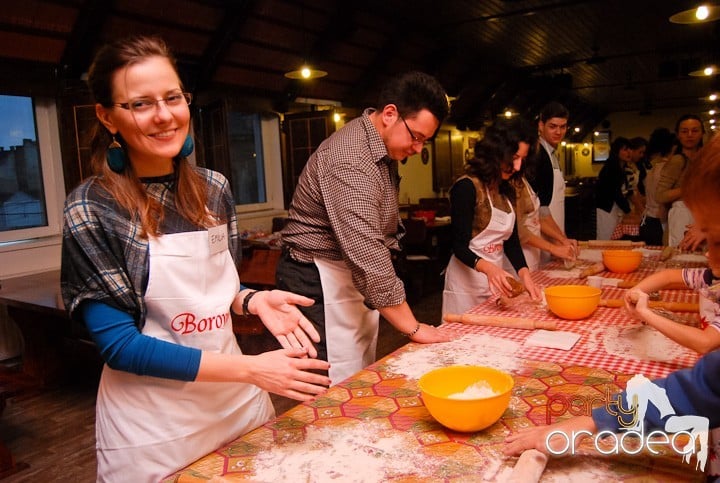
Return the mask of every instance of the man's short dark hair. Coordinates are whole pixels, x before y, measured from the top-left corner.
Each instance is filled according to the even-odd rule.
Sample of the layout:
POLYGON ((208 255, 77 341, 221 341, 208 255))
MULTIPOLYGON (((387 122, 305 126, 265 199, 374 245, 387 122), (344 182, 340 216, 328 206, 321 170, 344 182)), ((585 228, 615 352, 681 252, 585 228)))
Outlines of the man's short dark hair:
POLYGON ((445 91, 439 82, 433 77, 423 72, 412 71, 389 80, 381 90, 378 99, 376 109, 381 110, 389 104, 396 104, 400 116, 410 116, 424 109, 428 110, 437 118, 440 123, 447 117, 449 109, 448 99, 445 91))
POLYGON ((629 141, 629 146, 632 150, 636 150, 642 147, 647 147, 648 143, 648 141, 644 138, 640 136, 632 138, 629 141))
POLYGON ((554 118, 569 119, 569 111, 563 104, 553 101, 546 104, 541 110, 539 116, 539 121, 546 122, 550 119, 554 118))

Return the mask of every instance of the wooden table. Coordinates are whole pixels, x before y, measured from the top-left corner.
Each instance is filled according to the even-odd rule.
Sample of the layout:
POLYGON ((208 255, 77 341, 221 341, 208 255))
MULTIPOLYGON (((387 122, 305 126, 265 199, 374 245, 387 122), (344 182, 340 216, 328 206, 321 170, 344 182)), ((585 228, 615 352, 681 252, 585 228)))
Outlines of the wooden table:
POLYGON ((59 374, 62 359, 61 354, 62 339, 73 334, 78 335, 78 328, 73 328, 65 310, 60 293, 60 270, 46 272, 3 280, 0 290, 0 304, 7 306, 8 315, 17 325, 23 337, 24 347, 22 368, 24 373, 37 379, 41 384, 46 385, 55 381, 59 374))
MULTIPOLYGON (((165 482, 232 481, 248 479, 254 481, 457 481, 501 480, 508 476, 516 460, 502 456, 503 441, 508 433, 530 425, 547 423, 570 415, 550 408, 549 401, 571 401, 579 395, 598 397, 621 390, 630 377, 642 371, 647 377, 663 376, 677 368, 693 364, 698 355, 686 351, 673 360, 651 361, 631 358, 628 353, 613 354, 603 342, 604 335, 639 325, 618 309, 601 307, 585 321, 559 321, 561 330, 573 330, 583 336, 571 351, 526 346, 524 342, 534 331, 449 324, 442 325, 440 330, 455 330, 464 337, 449 343, 426 345, 408 344, 330 389, 312 402, 302 404, 168 477, 165 482), (436 423, 424 407, 417 385, 418 376, 430 369, 451 364, 490 365, 512 373, 515 383, 509 408, 497 423, 481 432, 467 434, 451 431, 436 423)), ((659 456, 638 455, 603 458, 588 455, 554 459, 548 463, 543 478, 552 479, 662 481, 704 481, 704 475, 682 462, 678 454, 666 452, 659 456)), ((470 312, 528 316, 529 307, 501 309, 490 300, 470 312)), ((540 284, 566 284, 580 281, 572 278, 555 279, 556 272, 549 270, 535 274, 540 284)), ((625 277, 637 277, 652 270, 656 263, 650 261, 639 272, 625 277)), ((674 298, 691 298, 689 291, 674 291, 674 298)), ((533 316, 559 320, 543 309, 533 316)), ((605 289, 613 298, 619 289, 605 289)))
MULTIPOLYGON (((60 296, 59 271, 52 271, 32 275, 2 280, 0 291, 0 303, 7 307, 8 315, 16 324, 21 332, 24 342, 22 370, 0 374, 0 415, 4 406, 4 397, 13 397, 27 391, 56 382, 61 366, 61 340, 70 330, 70 322, 66 315, 60 296)), ((0 478, 11 475, 28 466, 24 463, 17 463, 4 443, 0 439, 0 478)))

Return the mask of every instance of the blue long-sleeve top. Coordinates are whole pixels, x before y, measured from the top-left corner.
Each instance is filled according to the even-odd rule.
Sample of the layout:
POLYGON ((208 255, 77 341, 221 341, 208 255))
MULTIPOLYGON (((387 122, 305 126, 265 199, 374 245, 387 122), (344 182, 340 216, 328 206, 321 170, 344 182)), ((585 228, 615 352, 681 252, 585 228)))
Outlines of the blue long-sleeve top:
POLYGON ((192 381, 196 378, 200 363, 201 350, 176 344, 142 334, 132 316, 107 304, 93 300, 85 300, 78 306, 79 314, 106 363, 113 369, 144 375, 188 381, 192 381))
MULTIPOLYGON (((667 397, 677 416, 684 416, 691 415, 709 418, 709 428, 720 427, 720 348, 701 357, 692 368, 678 370, 661 379, 652 382, 666 391, 667 397)), ((592 417, 596 425, 598 432, 606 430, 616 432, 620 430, 621 425, 616 416, 609 413, 605 407, 600 407, 593 410, 592 417)), ((664 429, 666 420, 672 415, 661 417, 660 412, 653 404, 649 403, 644 418, 646 433, 655 429, 664 429)), ((623 408, 629 408, 625 390, 621 393, 623 408)))

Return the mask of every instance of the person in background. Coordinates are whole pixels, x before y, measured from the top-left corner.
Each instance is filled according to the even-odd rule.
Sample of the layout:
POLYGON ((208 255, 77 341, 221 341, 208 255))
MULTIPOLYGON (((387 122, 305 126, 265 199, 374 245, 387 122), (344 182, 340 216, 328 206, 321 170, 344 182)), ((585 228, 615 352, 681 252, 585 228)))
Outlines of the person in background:
POLYGON ((648 168, 646 158, 646 153, 648 141, 642 137, 634 137, 629 140, 630 156, 630 162, 626 165, 625 170, 630 192, 630 197, 632 212, 640 216, 644 213, 646 192, 645 187, 645 180, 648 168))
MULTIPOLYGON (((577 241, 568 239, 555 223, 547 223, 543 224, 543 220, 548 221, 549 217, 541 218, 539 197, 534 191, 527 178, 527 173, 533 172, 533 168, 530 164, 536 157, 528 156, 518 172, 510 178, 510 182, 515 190, 515 200, 514 207, 517 219, 518 233, 526 263, 531 272, 540 268, 542 252, 547 252, 556 257, 570 262, 575 259, 577 254, 577 241)), ((507 259, 504 267, 509 271, 513 271, 507 259)))
POLYGON ((693 160, 703 143, 703 137, 705 133, 704 126, 700 118, 693 114, 685 114, 679 118, 676 124, 675 131, 678 141, 678 146, 675 153, 665 165, 661 173, 656 190, 656 199, 661 203, 671 204, 668 214, 668 245, 674 247, 679 245, 683 239, 688 226, 694 222, 682 198, 681 194, 680 185, 684 176, 693 169, 693 160))
POLYGON ((275 414, 267 391, 304 401, 327 390, 328 378, 310 371, 326 369, 328 363, 308 357, 316 352, 310 339, 318 340, 318 334, 295 306, 312 304, 309 299, 282 291, 252 291, 239 285, 238 239, 235 206, 228 182, 221 174, 191 165, 187 159, 193 147, 189 132, 191 95, 184 91, 173 56, 160 38, 140 36, 106 45, 97 53, 87 75, 98 121, 92 142, 92 165, 95 172, 68 195, 64 210, 61 279, 62 297, 71 316, 84 323, 105 360, 96 403, 97 479, 104 482, 156 482, 234 438, 268 421, 275 414), (231 310, 258 315, 284 348, 256 356, 242 355, 232 329, 231 310))
POLYGON ((671 154, 676 141, 675 135, 668 128, 657 128, 651 133, 647 149, 647 153, 650 163, 650 167, 645 178, 645 208, 640 226, 640 239, 648 245, 659 246, 664 244, 664 234, 667 223, 667 208, 665 204, 658 201, 656 197, 656 188, 663 168, 671 154))
POLYGON ((310 157, 301 175, 290 205, 287 224, 282 232, 283 252, 276 271, 277 286, 312 298, 316 305, 302 308, 322 337, 318 347, 319 357, 330 362, 330 377, 334 385, 375 361, 379 314, 413 342, 426 343, 448 341, 451 335, 417 320, 407 302, 404 287, 393 267, 393 255, 400 250, 399 242, 404 230, 400 219, 398 199, 399 178, 397 168, 398 161, 421 152, 424 143, 433 137, 449 110, 446 94, 436 79, 422 72, 410 72, 390 80, 381 91, 375 108, 366 109, 360 117, 351 121, 324 141, 310 157))
POLYGON ((492 296, 510 296, 513 290, 507 278, 512 276, 502 268, 505 254, 519 275, 520 279, 532 298, 538 300, 540 296, 539 290, 532 280, 521 248, 512 202, 515 196, 514 188, 507 182, 520 168, 532 144, 534 136, 520 120, 506 121, 501 120, 487 128, 483 138, 475 145, 475 157, 466 163, 466 174, 460 177, 450 189, 452 244, 452 255, 446 270, 443 297, 442 313, 461 314, 492 296))
MULTIPOLYGON (((532 163, 535 168, 533 173, 528 173, 528 180, 539 198, 541 223, 543 227, 543 232, 552 233, 560 232, 565 234, 565 182, 556 151, 568 128, 569 112, 566 107, 557 102, 550 102, 541 109, 538 120, 539 147, 531 150, 534 156, 532 163)), ((550 257, 548 255, 543 257, 544 262, 549 261, 550 257)))
MULTIPOLYGON (((706 148, 702 149, 693 163, 693 169, 688 172, 682 184, 683 197, 697 224, 708 239, 708 265, 714 279, 720 278, 720 226, 715 207, 720 204, 720 156, 720 136, 715 136, 706 148)), ((720 350, 715 349, 699 359, 693 367, 672 372, 666 377, 652 382, 665 391, 675 416, 698 416, 708 418, 709 428, 720 428, 720 380, 717 376, 720 370, 720 350)), ((585 430, 594 435, 601 431, 620 431, 618 417, 610 414, 604 406, 593 410, 591 416, 576 416, 550 425, 528 428, 507 436, 504 452, 510 456, 532 448, 548 453, 548 444, 554 448, 565 440, 556 434, 547 440, 553 431, 561 431, 568 434, 585 430)), ((645 434, 649 434, 654 429, 664 429, 667 415, 648 410, 643 421, 645 434)), ((622 391, 622 408, 629 408, 628 396, 622 391)), ((712 468, 713 460, 710 456, 711 473, 715 473, 712 468)))
POLYGON ((628 214, 631 210, 627 195, 629 191, 627 180, 625 174, 625 166, 631 161, 631 152, 628 139, 619 136, 612 142, 609 157, 601 169, 595 186, 596 202, 596 240, 610 240, 613 232, 624 214, 628 214))

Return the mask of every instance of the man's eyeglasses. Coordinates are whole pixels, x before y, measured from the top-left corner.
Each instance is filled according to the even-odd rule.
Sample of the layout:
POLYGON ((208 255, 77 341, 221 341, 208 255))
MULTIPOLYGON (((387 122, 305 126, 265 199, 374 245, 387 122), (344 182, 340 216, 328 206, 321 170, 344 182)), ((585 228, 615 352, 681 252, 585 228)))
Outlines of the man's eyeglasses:
POLYGON ((411 129, 410 129, 403 116, 399 116, 406 128, 412 140, 412 144, 421 145, 426 143, 429 142, 429 139, 425 139, 420 137, 413 133, 411 129))
POLYGON ((147 114, 154 111, 156 109, 160 102, 164 102, 167 107, 171 108, 190 105, 192 101, 192 94, 184 92, 174 92, 161 99, 141 98, 133 99, 125 103, 114 103, 113 105, 130 111, 136 114, 147 114))

